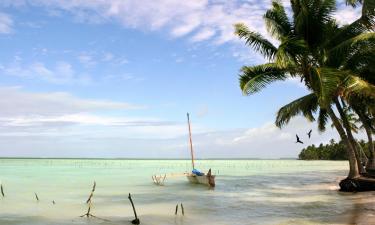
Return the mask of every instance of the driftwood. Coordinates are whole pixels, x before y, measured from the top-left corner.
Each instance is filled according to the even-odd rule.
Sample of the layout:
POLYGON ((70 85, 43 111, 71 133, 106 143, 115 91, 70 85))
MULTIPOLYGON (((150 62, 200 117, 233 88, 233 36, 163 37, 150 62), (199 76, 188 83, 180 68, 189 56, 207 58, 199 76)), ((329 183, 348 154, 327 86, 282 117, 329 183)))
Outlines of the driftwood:
POLYGON ((184 217, 184 208, 182 203, 181 202, 181 208, 182 214, 184 217))
POLYGON ((160 175, 159 176, 153 175, 152 178, 153 181, 156 185, 163 186, 166 178, 167 176, 165 173, 164 176, 160 175))
POLYGON ((136 210, 134 205, 130 192, 128 198, 132 206, 135 218, 135 219, 131 221, 132 224, 136 224, 136 225, 140 224, 140 221, 138 217, 137 216, 136 210))
MULTIPOLYGON (((184 213, 184 208, 182 203, 180 203, 182 215, 184 216, 185 212, 184 213)), ((179 214, 178 213, 179 204, 177 204, 175 208, 175 215, 179 214)))
POLYGON ((90 201, 88 209, 86 213, 80 216, 81 217, 85 217, 90 218, 90 217, 98 219, 105 221, 108 221, 109 223, 109 220, 105 219, 95 216, 90 213, 92 204, 90 201))
POLYGON ((105 221, 109 221, 109 220, 97 217, 92 214, 91 213, 92 202, 92 198, 94 194, 96 186, 96 182, 94 180, 94 184, 91 192, 88 199, 87 198, 86 204, 88 204, 88 209, 86 213, 80 216, 81 217, 85 217, 89 218, 91 217, 105 221))
POLYGON ((91 203, 90 201, 88 209, 86 213, 80 216, 81 217, 88 217, 86 218, 92 217, 96 217, 90 213, 91 209, 91 203))
POLYGON ((39 198, 36 192, 35 194, 34 192, 36 200, 39 201, 39 198))
POLYGON ((93 187, 91 192, 86 202, 86 204, 89 204, 91 202, 91 198, 92 198, 95 191, 96 186, 96 182, 94 181, 93 187))
POLYGON ((5 197, 3 186, 1 183, 1 188, 0 186, 2 196, 5 197))

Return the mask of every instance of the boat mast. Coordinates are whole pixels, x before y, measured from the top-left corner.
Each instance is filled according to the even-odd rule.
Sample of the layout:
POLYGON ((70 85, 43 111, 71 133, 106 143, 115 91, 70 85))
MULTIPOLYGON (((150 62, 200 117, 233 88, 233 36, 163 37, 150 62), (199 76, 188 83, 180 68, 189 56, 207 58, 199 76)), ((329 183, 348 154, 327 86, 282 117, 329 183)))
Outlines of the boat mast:
POLYGON ((192 168, 195 169, 194 160, 194 155, 192 142, 191 129, 190 124, 189 113, 187 113, 188 124, 189 132, 189 138, 190 144, 191 156, 192 164, 192 168))

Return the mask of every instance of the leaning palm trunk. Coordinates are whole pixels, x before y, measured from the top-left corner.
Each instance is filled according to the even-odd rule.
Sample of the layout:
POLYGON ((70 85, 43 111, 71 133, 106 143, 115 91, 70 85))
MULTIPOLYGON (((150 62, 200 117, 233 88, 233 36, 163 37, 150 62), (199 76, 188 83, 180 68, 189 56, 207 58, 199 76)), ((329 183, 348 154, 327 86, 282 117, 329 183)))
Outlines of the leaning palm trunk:
POLYGON ((374 145, 373 143, 371 130, 368 126, 364 124, 365 129, 368 139, 368 146, 369 152, 370 154, 369 159, 366 165, 366 169, 368 172, 375 173, 375 154, 374 145))
POLYGON ((342 124, 345 129, 347 136, 348 140, 353 148, 357 163, 359 170, 359 171, 361 174, 366 173, 366 171, 362 163, 362 161, 360 155, 360 151, 358 147, 358 144, 353 135, 351 129, 347 116, 344 111, 342 107, 337 98, 333 100, 335 101, 334 102, 342 120, 342 124))
POLYGON ((370 125, 369 127, 368 119, 363 111, 355 106, 354 104, 353 107, 354 110, 357 114, 359 118, 362 123, 363 127, 364 128, 368 139, 368 143, 369 159, 367 162, 366 167, 367 172, 375 172, 375 152, 374 145, 372 137, 372 131, 370 125))
MULTIPOLYGON (((367 123, 365 122, 363 122, 363 126, 366 132, 366 133, 368 140, 368 146, 369 154, 369 159, 366 165, 366 170, 369 172, 375 172, 375 152, 374 145, 372 137, 372 133, 371 129, 367 123)), ((364 118, 361 116, 363 116, 360 112, 359 114, 358 113, 359 117, 360 118, 362 122, 364 118)))
POLYGON ((357 160, 356 158, 355 151, 352 146, 343 128, 338 119, 333 111, 329 106, 327 110, 327 111, 332 121, 342 140, 345 144, 347 147, 347 151, 349 162, 349 171, 348 178, 355 178, 360 176, 358 168, 357 160))

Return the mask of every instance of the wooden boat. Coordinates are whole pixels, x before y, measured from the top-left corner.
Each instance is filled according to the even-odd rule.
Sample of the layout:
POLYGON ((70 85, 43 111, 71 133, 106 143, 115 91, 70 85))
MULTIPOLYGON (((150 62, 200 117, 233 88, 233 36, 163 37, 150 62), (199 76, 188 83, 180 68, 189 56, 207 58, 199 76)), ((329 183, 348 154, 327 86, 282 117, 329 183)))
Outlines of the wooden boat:
POLYGON ((191 173, 186 173, 186 176, 188 180, 190 183, 201 184, 206 185, 210 187, 215 187, 215 175, 212 175, 211 172, 211 168, 205 175, 204 173, 200 173, 195 169, 194 158, 194 154, 192 140, 191 129, 190 122, 189 113, 187 113, 188 126, 189 132, 189 138, 191 154, 192 166, 193 169, 191 173), (199 173, 194 173, 192 172, 196 171, 199 173))
POLYGON ((215 175, 211 175, 211 170, 209 170, 209 172, 207 174, 199 176, 195 174, 191 173, 186 174, 186 176, 189 182, 192 183, 197 184, 201 184, 206 185, 210 187, 215 187, 215 175))

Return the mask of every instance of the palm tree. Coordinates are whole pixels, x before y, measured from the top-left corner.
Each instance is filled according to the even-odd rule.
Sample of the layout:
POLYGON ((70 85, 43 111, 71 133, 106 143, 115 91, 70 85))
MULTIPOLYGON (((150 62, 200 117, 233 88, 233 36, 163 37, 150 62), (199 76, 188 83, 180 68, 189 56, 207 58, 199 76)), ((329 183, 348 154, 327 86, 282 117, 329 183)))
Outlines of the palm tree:
POLYGON ((367 137, 368 141, 368 145, 369 159, 367 162, 366 166, 366 170, 371 173, 375 172, 375 151, 372 136, 375 132, 375 120, 368 105, 375 105, 375 103, 374 102, 369 104, 368 103, 365 99, 358 97, 354 98, 350 98, 350 104, 354 112, 358 115, 358 119, 362 124, 361 128, 365 130, 367 137))
MULTIPOLYGON (((285 106, 279 111, 276 123, 279 127, 289 121, 291 117, 301 113, 310 120, 314 120, 313 114, 319 109, 319 124, 322 129, 325 122, 330 117, 341 138, 347 146, 350 169, 348 177, 353 179, 359 175, 358 149, 347 122, 346 117, 338 98, 362 95, 367 98, 375 96, 375 87, 364 80, 348 69, 342 70, 343 57, 342 52, 348 52, 352 46, 359 46, 366 42, 373 42, 375 38, 374 33, 368 33, 368 24, 372 24, 372 17, 368 15, 363 16, 358 20, 348 26, 339 27, 331 15, 335 8, 335 0, 290 0, 294 19, 290 22, 282 4, 278 1, 273 1, 271 9, 267 11, 264 17, 268 32, 281 43, 277 47, 258 33, 250 31, 244 24, 235 24, 235 32, 240 38, 245 39, 246 43, 265 56, 269 63, 250 67, 245 66, 241 69, 240 80, 240 87, 245 95, 256 93, 273 81, 285 80, 291 77, 299 77, 311 93, 285 106), (337 117, 332 107, 335 106, 341 118, 337 117)), ((348 60, 352 58, 347 56, 348 60)))

